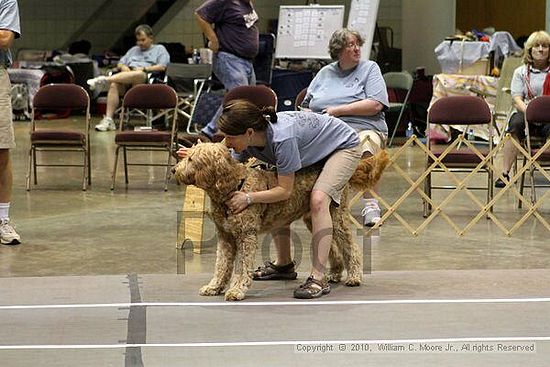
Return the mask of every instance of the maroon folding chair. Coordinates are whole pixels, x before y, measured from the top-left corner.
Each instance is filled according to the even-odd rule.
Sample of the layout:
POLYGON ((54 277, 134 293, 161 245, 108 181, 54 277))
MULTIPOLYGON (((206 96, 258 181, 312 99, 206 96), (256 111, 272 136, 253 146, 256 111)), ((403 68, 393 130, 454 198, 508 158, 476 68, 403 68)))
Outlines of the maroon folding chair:
POLYGON ((128 166, 162 166, 166 168, 164 191, 168 190, 168 182, 170 175, 172 152, 175 146, 175 140, 177 128, 177 115, 176 111, 178 102, 177 94, 173 88, 164 84, 141 84, 133 87, 124 96, 120 113, 120 122, 119 129, 116 133, 115 140, 116 145, 114 167, 112 178, 111 190, 114 190, 116 178, 118 157, 120 150, 122 147, 126 186, 129 182, 128 177, 128 166), (152 129, 148 130, 142 129, 135 130, 130 121, 124 118, 126 111, 133 110, 150 110, 152 109, 162 109, 173 110, 166 115, 170 116, 168 130, 164 131, 159 131, 152 129), (130 163, 128 160, 128 151, 162 151, 166 152, 166 162, 160 163, 155 161, 151 162, 130 163))
POLYGON ((31 122, 28 172, 26 179, 26 189, 30 192, 31 184, 31 175, 34 174, 34 184, 37 185, 37 167, 45 166, 52 167, 83 167, 82 190, 86 190, 87 184, 91 185, 90 125, 90 101, 87 92, 80 86, 73 84, 48 84, 39 89, 33 99, 33 104, 31 122), (85 115, 84 122, 77 127, 71 128, 59 128, 60 120, 48 120, 43 123, 37 124, 41 111, 66 111, 70 113, 77 110, 84 111, 85 115), (37 162, 37 152, 47 153, 52 151, 66 151, 81 152, 83 157, 82 164, 37 162))

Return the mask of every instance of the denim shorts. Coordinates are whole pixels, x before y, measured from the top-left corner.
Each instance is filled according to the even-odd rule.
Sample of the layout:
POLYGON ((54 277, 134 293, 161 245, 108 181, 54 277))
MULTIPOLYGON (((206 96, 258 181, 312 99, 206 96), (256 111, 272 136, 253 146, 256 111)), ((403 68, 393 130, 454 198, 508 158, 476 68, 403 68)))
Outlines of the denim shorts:
POLYGON ((252 62, 229 53, 221 51, 214 55, 213 66, 213 70, 218 79, 223 83, 226 90, 230 90, 238 86, 247 85, 255 85, 256 79, 252 62))

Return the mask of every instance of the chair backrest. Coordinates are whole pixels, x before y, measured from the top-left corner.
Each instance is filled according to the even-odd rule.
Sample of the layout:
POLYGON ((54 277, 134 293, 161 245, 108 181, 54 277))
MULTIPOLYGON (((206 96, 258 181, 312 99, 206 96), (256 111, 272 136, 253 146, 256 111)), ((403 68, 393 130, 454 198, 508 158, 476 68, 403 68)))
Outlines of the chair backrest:
POLYGON ((522 58, 520 57, 511 56, 504 59, 497 85, 495 105, 494 108, 495 113, 507 114, 512 106, 512 98, 509 90, 514 71, 518 67, 522 64, 522 58))
POLYGON ((178 101, 177 94, 173 88, 164 84, 141 84, 133 87, 125 94, 123 101, 123 107, 133 109, 161 109, 176 108, 178 101))
POLYGON ((450 96, 437 99, 428 110, 428 122, 436 124, 457 125, 468 125, 491 124, 492 118, 490 108, 482 98, 474 96, 450 96))
POLYGON ((526 108, 525 117, 526 121, 533 123, 550 123, 550 96, 544 95, 536 98, 530 101, 526 108))
POLYGON ((43 86, 38 90, 33 99, 33 109, 88 109, 90 101, 88 94, 83 87, 73 84, 49 84, 44 86, 43 86))
POLYGON ((241 86, 234 88, 227 92, 224 98, 223 103, 224 105, 230 101, 238 99, 244 99, 249 101, 253 103, 260 108, 266 106, 271 106, 276 108, 277 104, 277 97, 274 91, 270 88, 263 85, 256 85, 254 86, 241 86))
POLYGON ((257 83, 260 84, 270 85, 272 80, 272 74, 274 62, 275 42, 275 35, 271 33, 259 34, 259 51, 257 55, 254 60, 253 64, 257 83))
POLYGON ((298 110, 302 103, 307 93, 307 89, 309 88, 305 88, 301 90, 296 97, 295 102, 295 109, 298 110))
POLYGON ((410 73, 406 71, 399 72, 390 72, 383 74, 383 77, 387 88, 407 90, 408 92, 412 88, 413 84, 413 79, 410 73))

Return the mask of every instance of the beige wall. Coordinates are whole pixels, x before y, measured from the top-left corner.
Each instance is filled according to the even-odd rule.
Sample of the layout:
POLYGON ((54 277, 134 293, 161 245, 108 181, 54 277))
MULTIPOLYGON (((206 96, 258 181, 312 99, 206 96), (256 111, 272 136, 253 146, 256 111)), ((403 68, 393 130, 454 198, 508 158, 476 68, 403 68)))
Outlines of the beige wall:
POLYGON ((403 0, 402 13, 403 24, 402 28, 403 70, 413 71, 417 66, 425 66, 427 74, 434 74, 440 72, 440 67, 435 57, 434 50, 437 45, 448 35, 454 34, 455 28, 455 0, 403 0))
MULTIPOLYGON (((90 22, 92 26, 78 38, 87 38, 91 40, 94 52, 101 52, 111 40, 115 40, 119 36, 112 30, 127 26, 139 11, 136 3, 145 3, 149 0, 111 0, 112 4, 117 4, 99 19, 88 19, 106 0, 19 0, 23 37, 15 43, 14 50, 21 48, 58 49, 63 47, 71 36, 86 22, 90 22)), ((202 37, 193 17, 194 9, 202 4, 203 0, 182 0, 181 10, 176 13, 172 19, 164 22, 160 29, 156 29, 158 41, 180 42, 189 47, 202 45, 202 37)), ((395 37, 395 47, 401 47, 401 4, 402 0, 380 0, 378 22, 380 26, 389 26, 393 28, 395 37)), ((267 27, 267 21, 278 17, 279 5, 303 5, 305 0, 255 0, 255 6, 260 17, 260 30, 265 31, 267 27)), ((350 0, 319 0, 322 5, 346 5, 346 16, 349 9, 350 0)))

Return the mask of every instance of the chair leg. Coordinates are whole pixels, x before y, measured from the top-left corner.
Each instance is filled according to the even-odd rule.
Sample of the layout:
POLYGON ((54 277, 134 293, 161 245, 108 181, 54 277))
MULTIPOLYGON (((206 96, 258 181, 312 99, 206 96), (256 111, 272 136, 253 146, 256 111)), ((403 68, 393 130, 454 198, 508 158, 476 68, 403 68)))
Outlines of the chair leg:
POLYGON ((82 187, 82 191, 86 191, 87 178, 88 166, 87 155, 85 149, 83 152, 83 172, 82 187))
POLYGON ((399 125, 402 118, 403 113, 405 108, 405 106, 402 108, 401 109, 397 119, 396 124, 394 128, 390 139, 388 145, 388 147, 391 147, 397 130, 399 125))
POLYGON ((129 184, 128 175, 128 170, 127 155, 127 151, 126 147, 123 147, 123 160, 124 164, 125 180, 125 184, 127 185, 129 184))
MULTIPOLYGON (((488 176, 487 181, 487 199, 486 203, 488 203, 493 200, 494 194, 493 178, 493 173, 491 169, 488 169, 487 172, 488 176)), ((490 209, 489 207, 489 212, 492 213, 493 211, 493 206, 491 205, 490 209)), ((485 215, 487 219, 490 219, 489 215, 485 215)))
POLYGON ((32 150, 33 160, 32 158, 33 164, 34 181, 34 185, 37 185, 37 169, 36 152, 36 147, 32 150))
MULTIPOLYGON (((523 172, 520 179, 520 183, 519 192, 522 197, 524 193, 525 177, 525 172, 523 172)), ((523 204, 522 200, 518 199, 518 209, 521 209, 523 205, 523 204)), ((525 164, 526 162, 526 158, 524 155, 523 159, 522 168, 525 164)), ((516 171, 518 170, 517 168, 516 171)))
POLYGON ((91 171, 91 154, 89 146, 86 153, 87 157, 88 175, 88 185, 90 185, 92 184, 91 171))
POLYGON ((28 160, 29 158, 28 165, 28 170, 26 180, 26 191, 30 191, 31 183, 31 179, 33 160, 33 153, 32 153, 34 148, 32 145, 29 151, 29 155, 28 160))
MULTIPOLYGON (((429 173, 426 177, 424 183, 424 191, 427 196, 431 199, 431 173, 429 173)), ((430 215, 432 209, 431 205, 428 201, 424 200, 423 201, 423 217, 426 218, 430 215)))
POLYGON ((168 158, 166 168, 165 180, 164 191, 167 191, 168 189, 168 182, 170 175, 171 164, 170 166, 172 155, 170 149, 170 148, 167 149, 168 153, 168 158))
POLYGON ((536 195, 534 177, 534 168, 532 164, 530 167, 530 171, 531 189, 531 204, 534 204, 536 201, 536 195))
POLYGON ((120 146, 117 146, 116 150, 115 151, 115 155, 114 166, 113 170, 112 179, 111 190, 114 190, 116 177, 117 169, 117 165, 119 152, 120 146))

